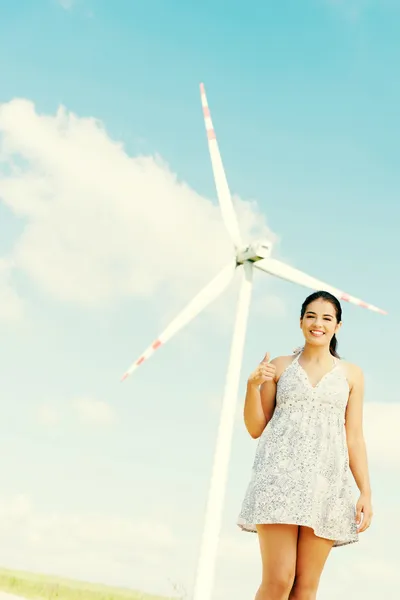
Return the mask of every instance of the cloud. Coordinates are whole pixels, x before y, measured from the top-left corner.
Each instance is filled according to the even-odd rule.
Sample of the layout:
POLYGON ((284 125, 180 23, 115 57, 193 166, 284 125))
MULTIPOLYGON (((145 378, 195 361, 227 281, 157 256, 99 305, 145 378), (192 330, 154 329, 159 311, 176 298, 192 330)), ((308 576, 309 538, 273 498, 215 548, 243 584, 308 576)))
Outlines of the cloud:
POLYGON ((51 403, 44 403, 36 408, 36 413, 37 421, 41 425, 49 429, 55 429, 59 426, 72 421, 73 424, 78 423, 89 426, 104 427, 110 426, 116 424, 118 419, 115 409, 104 401, 86 396, 78 396, 62 406, 51 403))
POLYGON ((268 283, 263 277, 262 294, 258 294, 252 303, 251 310, 254 316, 266 319, 271 315, 275 318, 278 317, 283 317, 287 315, 287 306, 284 298, 271 293, 267 288, 268 287, 268 283))
POLYGON ((359 21, 365 10, 369 8, 372 4, 376 3, 376 0, 319 0, 323 5, 327 6, 335 11, 339 15, 348 21, 355 23, 359 21))
POLYGON ((364 408, 364 428, 369 460, 374 465, 380 468, 390 470, 394 468, 400 468, 400 448, 398 432, 398 424, 400 421, 400 403, 368 402, 364 408))
POLYGON ((114 424, 117 420, 116 413, 112 407, 108 404, 106 402, 87 397, 80 397, 73 400, 73 406, 79 420, 84 424, 105 426, 114 424))
POLYGON ((8 496, 4 493, 0 502, 0 531, 4 545, 0 549, 0 563, 4 566, 80 578, 88 580, 124 585, 138 585, 150 590, 171 591, 168 579, 170 562, 167 556, 173 556, 178 546, 178 541, 172 529, 164 522, 142 515, 122 517, 113 514, 99 513, 94 506, 90 514, 47 510, 41 510, 27 493, 8 496), (154 583, 154 568, 159 569, 162 575, 165 571, 164 584, 154 583))
POLYGON ((70 10, 73 7, 75 0, 57 0, 59 5, 64 9, 66 10, 70 10))
POLYGON ((61 415, 59 411, 56 407, 49 404, 44 404, 38 407, 37 415, 37 419, 40 425, 50 428, 53 428, 59 424, 61 420, 61 415))
MULTIPOLYGON (((144 299, 162 294, 165 302, 170 296, 186 302, 196 292, 231 259, 231 244, 222 222, 218 205, 199 195, 178 177, 159 156, 129 157, 121 144, 110 139, 103 125, 94 118, 80 118, 62 107, 53 115, 39 114, 32 103, 22 98, 0 105, 0 165, 0 199, 25 225, 21 235, 16 241, 11 255, 17 269, 24 273, 43 291, 57 300, 91 308, 101 308, 119 300, 135 297, 144 299)), ((272 236, 256 204, 234 198, 244 235, 272 236)), ((204 139, 204 161, 209 161, 207 147, 204 139)))
POLYGON ((0 322, 15 322, 20 320, 23 315, 24 309, 24 304, 22 299, 13 287, 12 280, 13 267, 10 261, 4 258, 0 258, 0 322))

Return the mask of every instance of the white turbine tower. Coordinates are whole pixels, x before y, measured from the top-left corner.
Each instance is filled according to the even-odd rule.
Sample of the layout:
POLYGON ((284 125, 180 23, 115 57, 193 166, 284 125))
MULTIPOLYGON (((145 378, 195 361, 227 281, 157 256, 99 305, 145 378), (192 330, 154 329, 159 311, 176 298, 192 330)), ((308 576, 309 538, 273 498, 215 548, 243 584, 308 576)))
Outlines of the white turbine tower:
POLYGON ((243 243, 238 223, 218 146, 203 83, 200 90, 209 149, 218 198, 223 220, 233 243, 233 253, 232 260, 186 307, 170 324, 159 337, 126 372, 123 379, 127 377, 160 347, 192 320, 226 289, 233 277, 236 267, 241 270, 242 276, 223 400, 213 466, 194 590, 193 600, 211 600, 212 595, 216 562, 233 432, 235 420, 236 404, 252 287, 253 268, 314 290, 326 290, 340 299, 383 314, 387 312, 373 306, 271 257, 272 243, 268 240, 255 240, 249 243, 243 243))

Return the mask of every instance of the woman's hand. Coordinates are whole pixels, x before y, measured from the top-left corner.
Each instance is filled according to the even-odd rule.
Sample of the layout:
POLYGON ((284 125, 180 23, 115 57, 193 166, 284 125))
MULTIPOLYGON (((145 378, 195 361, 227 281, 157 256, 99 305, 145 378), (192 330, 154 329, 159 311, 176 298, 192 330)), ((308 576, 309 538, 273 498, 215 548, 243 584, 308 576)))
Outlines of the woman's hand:
POLYGON ((248 379, 248 384, 256 386, 259 386, 268 381, 273 381, 275 377, 276 371, 276 365, 269 363, 270 358, 270 354, 267 352, 263 360, 251 375, 248 379))
POLYGON ((356 508, 356 521, 359 533, 363 532, 370 527, 373 515, 371 496, 368 494, 361 494, 357 503, 356 508), (360 519, 362 514, 362 520, 360 519))

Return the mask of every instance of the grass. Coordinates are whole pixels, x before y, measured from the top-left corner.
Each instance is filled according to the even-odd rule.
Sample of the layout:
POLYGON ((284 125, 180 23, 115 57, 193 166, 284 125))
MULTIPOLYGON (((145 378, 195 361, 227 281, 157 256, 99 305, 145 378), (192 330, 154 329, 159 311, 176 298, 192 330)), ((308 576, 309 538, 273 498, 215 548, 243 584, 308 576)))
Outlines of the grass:
POLYGON ((58 577, 4 569, 0 569, 0 591, 6 592, 20 596, 27 599, 38 600, 166 600, 166 599, 123 588, 110 587, 104 585, 87 583, 58 577))

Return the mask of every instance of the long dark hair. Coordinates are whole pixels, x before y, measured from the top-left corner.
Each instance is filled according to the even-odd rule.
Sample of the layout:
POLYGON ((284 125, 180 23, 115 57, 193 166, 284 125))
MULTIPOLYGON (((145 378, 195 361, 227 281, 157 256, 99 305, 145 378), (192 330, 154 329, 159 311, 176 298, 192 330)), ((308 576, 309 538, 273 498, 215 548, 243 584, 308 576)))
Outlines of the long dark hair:
MULTIPOLYGON (((334 296, 328 292, 324 291, 317 291, 308 296, 304 301, 301 308, 301 320, 304 316, 308 305, 316 300, 321 299, 325 300, 331 303, 335 310, 337 323, 340 323, 342 318, 342 310, 341 305, 338 299, 334 296)), ((335 358, 340 358, 337 352, 337 344, 338 346, 336 335, 334 334, 331 340, 330 345, 330 352, 335 358)))

